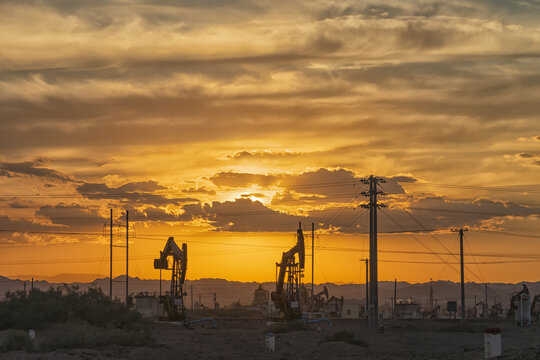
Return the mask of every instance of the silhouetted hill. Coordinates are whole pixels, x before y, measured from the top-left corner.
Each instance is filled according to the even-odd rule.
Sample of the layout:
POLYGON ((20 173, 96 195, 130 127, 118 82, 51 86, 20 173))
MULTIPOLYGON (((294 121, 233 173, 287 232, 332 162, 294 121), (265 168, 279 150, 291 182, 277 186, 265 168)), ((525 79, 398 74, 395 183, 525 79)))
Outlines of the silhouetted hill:
MULTIPOLYGON (((84 282, 91 282, 96 279, 100 277, 106 277, 102 274, 92 274, 70 273, 61 273, 53 276, 42 276, 38 279, 54 283, 61 283, 84 282)), ((31 275, 16 275, 11 277, 13 278, 30 281, 33 276, 31 275)))
MULTIPOLYGON (((200 300, 207 306, 212 306, 214 292, 221 306, 227 306, 238 300, 243 304, 247 305, 251 303, 255 289, 261 284, 257 282, 242 282, 211 278, 203 278, 196 280, 187 280, 185 290, 188 294, 186 301, 188 305, 191 304, 191 294, 193 289, 194 302, 200 300)), ((419 283, 397 282, 397 299, 404 299, 412 298, 425 306, 429 303, 430 283, 419 283)), ((347 299, 363 299, 365 295, 365 284, 343 284, 325 283, 315 285, 315 293, 327 286, 330 296, 343 297, 347 299)), ((434 301, 444 305, 449 300, 459 301, 460 295, 460 284, 449 281, 432 281, 434 301)), ((508 283, 488 283, 488 303, 492 305, 495 300, 506 306, 509 302, 509 295, 522 289, 521 283, 514 284, 508 283)), ((140 292, 159 293, 160 285, 159 279, 142 279, 129 277, 129 294, 136 294, 140 292)), ((472 282, 465 285, 467 306, 472 306, 476 298, 477 302, 485 300, 485 285, 472 282)), ((390 303, 394 295, 394 282, 382 280, 379 284, 379 298, 381 304, 390 303)), ((0 296, 3 297, 6 291, 22 290, 24 281, 0 276, 0 296)), ((84 289, 90 286, 95 287, 100 287, 105 293, 109 294, 109 278, 98 278, 89 282, 76 282, 70 283, 84 289)), ((125 276, 119 276, 113 279, 113 296, 121 299, 125 298, 125 276)), ((59 282, 40 280, 34 280, 34 287, 45 290, 52 286, 57 286, 59 282)), ((532 295, 540 294, 540 282, 526 282, 532 295)), ((276 285, 272 282, 261 283, 264 289, 272 291, 276 285)), ((161 284, 163 294, 169 289, 169 281, 163 280, 161 284)), ((31 283, 27 281, 27 290, 31 283)))

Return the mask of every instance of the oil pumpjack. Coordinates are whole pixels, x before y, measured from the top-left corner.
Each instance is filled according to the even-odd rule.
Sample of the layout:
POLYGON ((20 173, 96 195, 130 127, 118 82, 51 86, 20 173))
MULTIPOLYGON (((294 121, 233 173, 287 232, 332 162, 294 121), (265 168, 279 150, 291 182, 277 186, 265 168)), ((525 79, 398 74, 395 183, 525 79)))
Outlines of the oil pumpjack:
POLYGON ((183 298, 185 294, 183 288, 186 276, 187 262, 187 244, 183 243, 182 245, 182 249, 176 244, 173 237, 169 237, 164 249, 160 253, 160 258, 154 260, 154 269, 172 270, 171 286, 170 291, 167 295, 163 295, 160 300, 163 304, 169 320, 183 320, 186 316, 183 298), (168 257, 172 256, 172 267, 169 267, 168 257))
POLYGON ((297 232, 297 244, 288 251, 283 253, 281 263, 276 263, 276 272, 279 267, 279 274, 276 280, 276 291, 272 292, 271 298, 277 308, 283 315, 286 320, 300 319, 302 317, 301 300, 301 290, 303 274, 305 262, 305 255, 304 238, 300 222, 297 232), (298 263, 296 260, 296 255, 298 255, 298 263), (285 277, 288 278, 285 284, 285 277))

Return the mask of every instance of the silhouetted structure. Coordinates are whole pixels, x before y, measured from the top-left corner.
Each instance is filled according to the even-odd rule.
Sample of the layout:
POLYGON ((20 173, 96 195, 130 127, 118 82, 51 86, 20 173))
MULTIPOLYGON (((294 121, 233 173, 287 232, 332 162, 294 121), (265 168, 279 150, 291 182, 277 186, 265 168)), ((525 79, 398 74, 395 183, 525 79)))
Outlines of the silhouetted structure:
POLYGON ((276 272, 279 268, 279 275, 276 280, 276 291, 272 292, 271 297, 276 307, 284 315, 285 319, 290 320, 301 317, 302 314, 300 289, 302 285, 302 280, 305 262, 305 255, 304 238, 300 223, 297 232, 297 244, 288 251, 283 253, 281 263, 276 263, 276 272), (285 275, 287 277, 286 288, 285 285, 285 275), (297 263, 295 255, 298 255, 298 261, 297 263))
POLYGON ((183 287, 185 280, 187 265, 187 244, 183 243, 181 250, 174 241, 174 237, 169 237, 164 249, 160 254, 160 258, 154 260, 154 268, 157 269, 172 270, 171 287, 169 294, 161 296, 161 300, 167 313, 169 320, 185 319, 185 310, 183 298, 184 294, 183 287), (172 268, 169 268, 168 261, 169 256, 173 257, 172 268))
POLYGON ((363 207, 369 209, 370 229, 370 255, 369 259, 370 269, 370 286, 369 315, 369 326, 372 328, 378 328, 378 267, 377 258, 378 254, 377 247, 377 209, 385 205, 377 203, 377 195, 386 195, 377 189, 377 185, 386 181, 372 175, 367 179, 362 179, 361 182, 369 185, 369 192, 362 192, 362 195, 369 197, 369 203, 360 205, 363 207))
POLYGON ((255 290, 252 305, 257 306, 262 306, 267 305, 267 304, 269 300, 269 291, 262 288, 262 285, 258 285, 260 286, 255 290))

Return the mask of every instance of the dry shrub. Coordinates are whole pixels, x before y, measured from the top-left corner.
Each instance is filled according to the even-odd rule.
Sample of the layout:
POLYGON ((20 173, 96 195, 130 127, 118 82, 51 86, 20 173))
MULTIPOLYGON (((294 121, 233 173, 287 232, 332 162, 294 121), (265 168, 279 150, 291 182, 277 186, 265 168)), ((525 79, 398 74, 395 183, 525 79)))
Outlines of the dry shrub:
POLYGON ((0 351, 5 352, 15 350, 25 350, 30 348, 30 340, 28 334, 23 330, 10 329, 0 332, 0 351))
POLYGON ((44 291, 35 289, 26 294, 21 291, 6 294, 6 298, 0 302, 0 329, 10 329, 0 332, 0 352, 15 350, 48 351, 64 348, 97 348, 108 345, 143 346, 154 346, 154 340, 147 323, 137 311, 117 301, 112 301, 99 289, 90 288, 86 291, 80 291, 78 287, 62 286, 44 291), (37 336, 35 341, 30 341, 28 334, 23 330, 36 329, 37 336))
POLYGON ((266 332, 279 333, 285 333, 293 331, 303 331, 311 329, 303 322, 299 321, 288 321, 290 322, 285 322, 275 323, 269 326, 265 331, 266 332))
POLYGON ((344 330, 337 332, 330 336, 328 336, 322 341, 325 342, 342 342, 355 345, 358 346, 365 347, 368 345, 363 341, 355 334, 351 332, 344 330))

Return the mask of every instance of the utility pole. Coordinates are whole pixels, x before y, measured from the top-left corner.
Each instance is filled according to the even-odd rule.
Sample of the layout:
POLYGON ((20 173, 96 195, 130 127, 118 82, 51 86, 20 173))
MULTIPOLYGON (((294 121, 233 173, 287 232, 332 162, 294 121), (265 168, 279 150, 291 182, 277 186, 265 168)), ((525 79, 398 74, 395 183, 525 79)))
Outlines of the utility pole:
POLYGON ((397 278, 395 278, 394 285, 394 294, 393 301, 392 306, 393 304, 392 313, 392 318, 398 317, 396 316, 396 312, 397 294, 397 278))
POLYGON ((360 193, 363 195, 369 197, 369 203, 360 205, 361 207, 370 209, 370 258, 370 299, 369 308, 370 312, 369 321, 369 327, 377 329, 378 327, 378 284, 377 239, 377 209, 385 206, 382 204, 377 204, 377 195, 386 195, 382 192, 377 190, 377 184, 386 182, 382 179, 372 175, 367 179, 362 179, 361 182, 365 184, 369 184, 369 191, 360 193))
POLYGON ((194 301, 193 286, 191 283, 190 287, 191 291, 190 290, 191 295, 190 293, 191 297, 191 310, 194 310, 194 301))
POLYGON ((126 210, 126 290, 125 288, 126 292, 125 298, 126 304, 127 307, 128 298, 129 294, 129 285, 128 287, 129 279, 129 212, 130 211, 126 210))
POLYGON ((465 322, 465 300, 464 277, 464 265, 463 242, 463 235, 464 231, 468 231, 468 229, 460 228, 462 229, 452 229, 452 232, 457 232, 459 233, 460 241, 460 256, 461 278, 461 322, 465 322))
POLYGON ((368 312, 369 306, 369 259, 367 258, 365 259, 366 267, 366 317, 368 317, 369 311, 368 312))
POLYGON ((110 300, 112 300, 113 282, 112 274, 113 272, 113 210, 111 207, 110 212, 110 279, 109 283, 110 287, 110 300))
POLYGON ((32 276, 31 283, 31 290, 35 289, 34 288, 34 279, 32 276))
POLYGON ((488 291, 487 282, 485 285, 485 300, 484 309, 484 314, 483 314, 486 319, 488 316, 488 308, 489 310, 488 301, 488 291))
POLYGON ((312 221, 312 284, 311 293, 312 299, 314 296, 314 224, 312 221))
POLYGON ((395 312, 395 308, 397 301, 397 278, 395 278, 394 287, 394 295, 393 308, 395 312))
POLYGON ((430 278, 430 294, 429 303, 430 311, 432 312, 434 308, 433 303, 433 286, 432 278, 430 278))
POLYGON ((369 260, 370 259, 366 258, 364 259, 360 259, 360 261, 365 261, 366 270, 365 297, 366 295, 365 304, 365 311, 366 319, 369 319, 369 271, 369 260))

